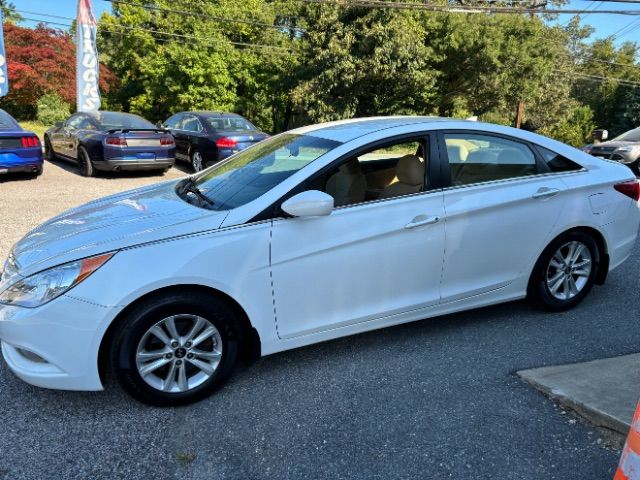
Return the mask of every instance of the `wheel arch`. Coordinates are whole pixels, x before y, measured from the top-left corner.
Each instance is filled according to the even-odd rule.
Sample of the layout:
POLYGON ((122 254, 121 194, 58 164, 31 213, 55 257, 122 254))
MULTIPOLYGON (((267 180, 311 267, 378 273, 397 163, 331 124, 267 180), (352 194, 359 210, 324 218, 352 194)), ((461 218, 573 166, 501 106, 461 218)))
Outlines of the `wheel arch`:
POLYGON ((600 255, 598 266, 598 270, 595 279, 595 283, 598 285, 602 285, 606 280, 609 268, 609 262, 608 247, 604 236, 600 230, 590 226, 576 226, 563 231, 550 240, 541 251, 532 267, 529 277, 529 281, 531 280, 538 264, 538 262, 544 251, 554 242, 560 237, 571 232, 580 232, 585 233, 592 237, 597 244, 600 255))
POLYGON ((148 292, 129 303, 111 322, 101 340, 98 352, 98 370, 101 382, 105 383, 109 362, 109 348, 115 334, 129 312, 142 302, 171 293, 188 292, 200 292, 222 300, 234 310, 240 320, 242 331, 244 335, 240 354, 242 359, 248 362, 256 361, 261 355, 261 342, 258 332, 253 326, 245 310, 237 301, 227 294, 212 287, 196 284, 179 284, 160 288, 148 292))

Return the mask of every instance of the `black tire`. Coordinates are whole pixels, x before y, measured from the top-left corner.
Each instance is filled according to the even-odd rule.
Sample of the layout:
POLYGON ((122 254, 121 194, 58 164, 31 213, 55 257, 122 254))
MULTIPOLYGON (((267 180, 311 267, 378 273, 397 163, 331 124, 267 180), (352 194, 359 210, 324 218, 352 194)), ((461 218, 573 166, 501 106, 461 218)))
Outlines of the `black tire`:
POLYGON ((78 149, 78 164, 81 174, 86 177, 91 177, 95 175, 95 169, 88 153, 84 147, 80 146, 78 149))
POLYGON ((640 175, 640 157, 633 162, 627 165, 629 166, 629 167, 636 176, 640 175))
POLYGON ((197 149, 193 149, 190 155, 190 161, 192 169, 196 173, 206 168, 206 163, 202 155, 197 149))
MULTIPOLYGON (((127 314, 114 336, 110 348, 110 357, 111 369, 123 389, 137 400, 146 404, 156 406, 178 406, 192 403, 207 397, 223 385, 230 375, 237 361, 242 335, 240 325, 232 308, 222 301, 212 296, 197 292, 192 293, 176 292, 152 298, 137 305, 127 314), (164 319, 175 315, 178 320, 183 316, 197 316, 209 322, 216 328, 222 343, 221 347, 222 355, 212 374, 202 383, 183 392, 164 392, 146 382, 140 373, 136 362, 138 347, 149 330, 164 319)), ((176 352, 172 362, 176 362, 180 358, 176 352)), ((183 366, 186 370, 188 362, 186 359, 183 366)))
POLYGON ((47 161, 52 161, 56 160, 57 157, 52 147, 50 142, 49 137, 45 137, 44 142, 44 149, 45 157, 47 161))
MULTIPOLYGON (((601 253, 597 243, 593 237, 587 233, 580 231, 570 231, 561 235, 552 241, 542 253, 535 265, 528 284, 527 297, 530 303, 540 309, 551 311, 560 311, 569 309, 577 305, 586 297, 593 286, 600 266, 601 253), (577 242, 585 247, 590 257, 590 268, 588 275, 584 275, 585 271, 581 268, 574 271, 580 271, 583 275, 574 274, 570 265, 563 264, 568 270, 554 267, 558 260, 552 260, 556 254, 560 252, 560 258, 569 253, 568 250, 573 242, 577 242), (566 291, 569 284, 562 284, 563 292, 559 290, 554 294, 549 284, 557 274, 566 278, 571 277, 571 281, 574 286, 584 282, 576 293, 571 293, 564 298, 557 297, 566 291)), ((553 286, 557 283, 553 282, 553 286)))

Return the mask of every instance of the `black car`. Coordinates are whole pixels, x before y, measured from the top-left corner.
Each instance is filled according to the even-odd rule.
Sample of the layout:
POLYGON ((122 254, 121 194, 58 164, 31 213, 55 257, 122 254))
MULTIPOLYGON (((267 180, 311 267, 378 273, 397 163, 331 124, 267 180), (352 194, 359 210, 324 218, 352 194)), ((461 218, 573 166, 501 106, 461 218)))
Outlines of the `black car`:
POLYGON ((81 112, 74 114, 64 122, 59 122, 52 128, 46 131, 44 139, 46 159, 51 160, 58 158, 76 161, 83 175, 92 177, 96 170, 107 171, 134 170, 154 170, 165 171, 172 167, 175 161, 175 142, 169 131, 158 128, 148 121, 136 115, 118 112, 98 111, 85 113, 81 112))
POLYGON ((168 129, 174 136, 176 144, 176 158, 190 163, 194 171, 199 171, 208 166, 232 155, 262 140, 268 136, 240 115, 229 113, 202 111, 198 112, 184 112, 176 113, 164 122, 161 126, 168 129))

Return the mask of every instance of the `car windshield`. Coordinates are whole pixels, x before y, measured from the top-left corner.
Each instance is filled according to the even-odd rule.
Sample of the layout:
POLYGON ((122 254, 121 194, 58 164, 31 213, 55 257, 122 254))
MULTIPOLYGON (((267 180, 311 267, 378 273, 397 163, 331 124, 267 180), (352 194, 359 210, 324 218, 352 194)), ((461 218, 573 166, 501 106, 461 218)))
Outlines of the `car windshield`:
POLYGON ((98 118, 101 125, 105 130, 118 129, 155 129, 156 127, 148 121, 136 115, 124 113, 112 112, 100 112, 98 118))
POLYGON ((284 133, 265 140, 232 156, 226 161, 206 170, 195 179, 195 185, 213 204, 212 208, 216 210, 229 210, 245 204, 259 197, 287 178, 329 151, 339 146, 339 142, 311 136, 284 133))
POLYGON ((208 116, 204 117, 209 125, 215 130, 249 131, 257 130, 257 128, 244 118, 236 116, 208 116))
POLYGON ((11 116, 3 110, 0 110, 0 129, 14 129, 18 126, 17 124, 11 116))
POLYGON ((640 142, 640 128, 638 128, 626 132, 619 136, 613 139, 615 141, 623 141, 636 142, 640 142))

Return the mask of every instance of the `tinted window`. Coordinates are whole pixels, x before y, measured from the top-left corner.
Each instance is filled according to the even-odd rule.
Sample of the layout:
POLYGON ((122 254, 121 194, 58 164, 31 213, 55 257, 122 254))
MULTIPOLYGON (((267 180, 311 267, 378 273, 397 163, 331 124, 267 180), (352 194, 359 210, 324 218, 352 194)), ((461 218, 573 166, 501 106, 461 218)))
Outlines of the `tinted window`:
POLYGON ((267 139, 232 156, 228 160, 206 170, 194 180, 201 191, 214 202, 213 208, 217 210, 231 209, 252 201, 268 191, 296 172, 339 145, 338 142, 306 135, 288 134, 284 133, 267 139))
POLYGON ((249 130, 257 130, 255 126, 245 119, 237 116, 209 116, 204 118, 214 130, 236 130, 240 131, 249 130))
POLYGON ((549 168, 552 172, 556 172, 573 171, 582 169, 582 166, 576 163, 557 153, 542 147, 538 147, 539 150, 544 160, 549 168))
POLYGON ((69 119, 67 123, 67 127, 75 129, 79 128, 83 120, 83 116, 74 116, 69 119))
POLYGON ((189 115, 184 117, 180 129, 187 131, 196 132, 202 132, 202 126, 199 121, 195 116, 189 115))
POLYGON ((164 125, 168 128, 173 129, 177 129, 180 122, 182 118, 182 114, 178 114, 174 115, 164 122, 164 125))
POLYGON ((452 185, 463 185, 533 175, 538 173, 534 154, 530 148, 518 142, 487 135, 461 133, 444 135, 451 172, 452 185))
POLYGON ((155 129, 156 127, 148 121, 136 115, 116 112, 98 112, 98 120, 102 127, 108 130, 111 129, 132 129, 136 128, 145 129, 155 129))
POLYGON ((0 129, 13 129, 17 127, 18 127, 18 125, 12 117, 7 113, 3 110, 0 110, 0 129))

